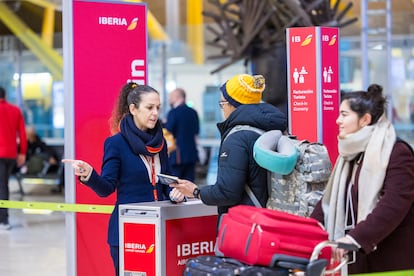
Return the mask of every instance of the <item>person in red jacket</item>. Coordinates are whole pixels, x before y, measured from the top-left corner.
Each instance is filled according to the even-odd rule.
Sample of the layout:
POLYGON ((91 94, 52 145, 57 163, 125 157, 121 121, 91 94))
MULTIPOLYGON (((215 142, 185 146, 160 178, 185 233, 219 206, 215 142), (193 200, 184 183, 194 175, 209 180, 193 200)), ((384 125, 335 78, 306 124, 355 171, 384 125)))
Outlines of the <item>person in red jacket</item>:
MULTIPOLYGON (((10 175, 17 161, 17 166, 21 166, 25 163, 27 147, 27 142, 25 128, 25 124, 22 113, 18 107, 10 104, 6 101, 6 92, 4 88, 0 87, 0 112, 1 116, 0 131, 0 200, 9 200, 9 188, 8 184, 10 175)), ((9 230, 11 227, 9 223, 8 213, 8 209, 4 208, 0 208, 0 230, 9 230)))

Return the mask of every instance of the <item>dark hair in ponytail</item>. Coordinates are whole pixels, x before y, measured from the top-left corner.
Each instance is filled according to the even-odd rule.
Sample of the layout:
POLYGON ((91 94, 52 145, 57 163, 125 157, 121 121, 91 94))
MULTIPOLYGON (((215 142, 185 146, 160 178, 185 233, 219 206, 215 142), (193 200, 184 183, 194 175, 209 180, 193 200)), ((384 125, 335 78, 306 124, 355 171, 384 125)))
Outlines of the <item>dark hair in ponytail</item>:
POLYGON ((367 91, 362 91, 350 92, 344 93, 342 97, 341 102, 347 100, 349 103, 351 110, 357 113, 360 119, 364 114, 369 113, 372 119, 371 121, 371 125, 376 123, 385 111, 386 109, 386 100, 382 93, 383 87, 377 84, 373 84, 369 86, 367 91))
POLYGON ((113 110, 112 109, 112 114, 110 120, 109 119, 110 127, 111 134, 115 134, 120 131, 119 130, 119 126, 120 122, 125 115, 129 113, 128 101, 127 100, 129 94, 134 88, 138 86, 137 84, 133 82, 129 82, 124 85, 121 90, 119 95, 115 106, 113 110))
POLYGON ((157 90, 147 85, 139 85, 133 82, 129 82, 122 87, 120 94, 118 97, 117 103, 115 107, 112 112, 110 120, 110 126, 111 134, 115 134, 119 132, 119 126, 122 119, 125 115, 129 114, 129 105, 133 104, 138 107, 141 101, 143 94, 148 93, 155 93, 159 94, 157 90))
MULTIPOLYGON (((130 104, 134 104, 137 108, 138 107, 142 100, 142 95, 148 93, 155 93, 159 94, 157 90, 156 90, 150 86, 146 85, 138 85, 134 87, 127 96, 126 101, 127 99, 127 108, 130 104)), ((128 111, 129 113, 129 108, 128 111)))

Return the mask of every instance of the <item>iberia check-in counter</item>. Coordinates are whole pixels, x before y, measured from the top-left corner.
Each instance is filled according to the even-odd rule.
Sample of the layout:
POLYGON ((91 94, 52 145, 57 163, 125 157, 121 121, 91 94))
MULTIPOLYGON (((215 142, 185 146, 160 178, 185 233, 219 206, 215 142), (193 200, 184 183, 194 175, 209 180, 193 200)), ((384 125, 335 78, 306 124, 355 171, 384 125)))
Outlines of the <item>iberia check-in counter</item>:
POLYGON ((176 205, 168 201, 163 201, 119 205, 120 275, 125 276, 137 275, 142 276, 182 275, 187 259, 200 255, 213 255, 216 235, 217 211, 216 206, 207 206, 199 200, 191 200, 176 205))

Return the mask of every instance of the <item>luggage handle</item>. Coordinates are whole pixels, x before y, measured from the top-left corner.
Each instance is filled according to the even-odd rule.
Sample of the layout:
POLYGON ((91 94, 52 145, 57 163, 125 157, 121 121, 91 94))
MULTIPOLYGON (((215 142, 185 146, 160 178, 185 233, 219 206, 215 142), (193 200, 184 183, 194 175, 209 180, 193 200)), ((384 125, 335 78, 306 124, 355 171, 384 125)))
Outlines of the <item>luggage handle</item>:
POLYGON ((318 259, 320 253, 324 248, 329 247, 333 249, 338 248, 340 248, 348 250, 350 252, 356 252, 358 249, 356 245, 351 244, 341 243, 330 241, 323 241, 316 245, 311 256, 310 261, 312 261, 318 259))
POLYGON ((333 249, 338 248, 340 248, 345 249, 349 251, 349 254, 345 255, 341 260, 341 262, 331 269, 326 271, 325 272, 326 275, 333 274, 341 270, 342 267, 349 263, 350 255, 354 257, 353 259, 355 260, 355 254, 358 249, 359 248, 355 245, 351 244, 341 243, 330 241, 324 241, 315 246, 314 250, 310 259, 310 263, 317 261, 318 257, 320 253, 324 248, 329 247, 333 249))
POLYGON ((271 267, 288 269, 292 270, 297 269, 297 270, 306 271, 305 275, 321 275, 328 263, 327 259, 321 259, 310 262, 309 259, 287 255, 281 254, 275 254, 272 259, 271 267))
POLYGON ((306 267, 309 263, 309 259, 282 254, 274 254, 271 260, 270 267, 274 267, 277 268, 277 267, 289 269, 298 269, 304 271, 306 270, 306 267))
POLYGON ((356 251, 354 252, 358 251, 358 247, 355 245, 354 244, 342 243, 338 242, 340 243, 337 243, 337 248, 341 248, 349 251, 356 251))

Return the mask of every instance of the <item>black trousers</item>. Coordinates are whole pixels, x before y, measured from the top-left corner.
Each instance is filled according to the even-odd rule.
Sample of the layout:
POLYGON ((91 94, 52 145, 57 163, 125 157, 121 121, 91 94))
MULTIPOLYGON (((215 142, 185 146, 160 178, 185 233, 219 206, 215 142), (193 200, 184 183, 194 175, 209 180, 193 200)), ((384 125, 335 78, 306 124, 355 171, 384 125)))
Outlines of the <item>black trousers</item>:
MULTIPOLYGON (((15 163, 15 159, 4 158, 0 158, 0 200, 9 200, 9 180, 13 167, 14 169, 15 163)), ((8 209, 6 208, 0 208, 0 223, 8 224, 9 223, 8 218, 8 209)))

